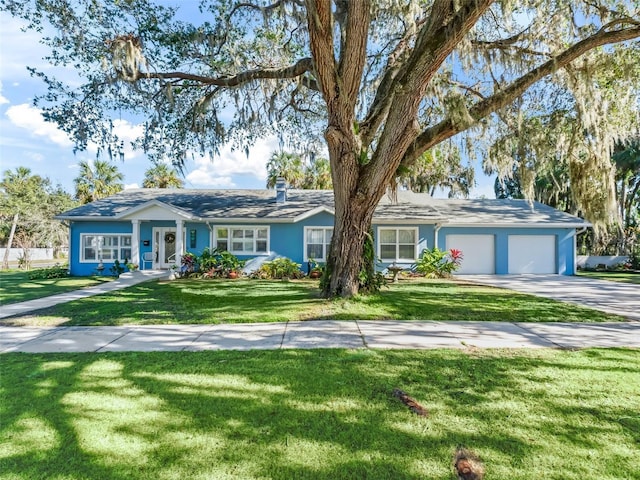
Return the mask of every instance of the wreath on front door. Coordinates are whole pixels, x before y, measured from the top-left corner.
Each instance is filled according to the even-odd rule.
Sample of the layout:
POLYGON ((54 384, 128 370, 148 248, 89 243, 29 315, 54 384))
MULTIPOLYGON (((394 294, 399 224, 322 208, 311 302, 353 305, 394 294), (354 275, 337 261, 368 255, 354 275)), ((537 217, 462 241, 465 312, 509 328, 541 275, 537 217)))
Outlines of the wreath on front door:
POLYGON ((174 243, 175 241, 175 233, 169 232, 170 233, 166 233, 164 238, 166 243, 174 243))

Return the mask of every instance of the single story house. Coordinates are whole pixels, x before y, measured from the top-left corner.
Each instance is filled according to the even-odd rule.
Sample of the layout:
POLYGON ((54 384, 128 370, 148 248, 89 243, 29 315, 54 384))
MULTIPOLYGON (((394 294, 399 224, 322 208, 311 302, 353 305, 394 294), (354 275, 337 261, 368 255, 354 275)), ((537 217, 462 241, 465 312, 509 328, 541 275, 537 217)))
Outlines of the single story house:
MULTIPOLYGON (((201 253, 205 247, 228 250, 242 259, 263 260, 283 256, 303 265, 303 271, 310 260, 325 262, 333 230, 334 218, 333 191, 305 190, 289 190, 281 183, 273 190, 130 189, 60 214, 57 218, 66 222, 70 228, 69 259, 71 275, 84 276, 94 274, 101 262, 107 270, 118 259, 121 263, 126 259, 144 269, 166 269, 180 263, 183 252, 201 253)), ((588 222, 539 203, 522 200, 488 200, 434 199, 427 195, 398 190, 396 199, 383 197, 374 215, 373 226, 375 246, 381 270, 393 263, 409 268, 425 248, 460 249, 465 256, 459 274, 553 273, 572 276, 576 270, 576 230, 590 226, 588 222)))

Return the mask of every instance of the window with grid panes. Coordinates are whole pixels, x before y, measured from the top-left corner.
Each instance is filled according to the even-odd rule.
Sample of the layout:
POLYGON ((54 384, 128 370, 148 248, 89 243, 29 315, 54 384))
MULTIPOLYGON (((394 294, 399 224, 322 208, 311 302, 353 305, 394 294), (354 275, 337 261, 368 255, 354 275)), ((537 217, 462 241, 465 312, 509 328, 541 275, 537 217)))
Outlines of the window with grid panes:
POLYGON ((417 233, 417 229, 413 228, 378 228, 379 235, 378 242, 378 255, 382 261, 413 261, 416 257, 417 233))
POLYGON ((81 237, 81 261, 86 262, 96 262, 100 260, 108 262, 130 260, 132 251, 132 242, 131 235, 106 235, 84 234, 81 237))
POLYGON ((329 252, 330 244, 333 232, 333 227, 309 227, 305 229, 305 260, 326 261, 329 252))

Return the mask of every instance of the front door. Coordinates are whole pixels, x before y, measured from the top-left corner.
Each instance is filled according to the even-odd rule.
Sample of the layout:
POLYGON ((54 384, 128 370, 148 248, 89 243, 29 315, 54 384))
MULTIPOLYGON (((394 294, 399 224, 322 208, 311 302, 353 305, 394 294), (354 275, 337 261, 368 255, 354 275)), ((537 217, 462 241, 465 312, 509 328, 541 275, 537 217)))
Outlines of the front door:
POLYGON ((158 227, 153 229, 154 235, 154 251, 156 254, 156 261, 154 265, 155 268, 167 269, 176 264, 175 258, 176 256, 176 227, 158 227))

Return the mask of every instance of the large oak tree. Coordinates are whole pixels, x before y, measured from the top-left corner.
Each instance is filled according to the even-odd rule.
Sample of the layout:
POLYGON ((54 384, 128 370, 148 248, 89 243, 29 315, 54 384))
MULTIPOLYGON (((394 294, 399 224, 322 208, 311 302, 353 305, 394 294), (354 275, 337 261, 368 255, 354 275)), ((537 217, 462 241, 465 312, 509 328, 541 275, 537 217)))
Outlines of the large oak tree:
MULTIPOLYGON (((44 31, 53 50, 51 62, 74 66, 87 81, 78 89, 45 77, 51 89, 40 105, 51 101, 46 114, 74 137, 80 148, 90 140, 111 143, 107 117, 121 108, 147 117, 144 138, 139 141, 152 157, 168 157, 181 164, 196 147, 204 154, 215 152, 220 145, 230 140, 244 146, 267 132, 287 132, 288 143, 302 143, 322 135, 329 153, 335 198, 335 229, 327 270, 332 273, 324 294, 348 296, 358 292, 363 248, 376 206, 389 187, 395 186, 397 173, 412 164, 429 149, 462 132, 470 138, 490 131, 502 112, 539 81, 575 86, 589 81, 587 76, 559 74, 568 67, 587 60, 596 71, 612 61, 624 66, 624 49, 637 48, 640 26, 637 1, 597 0, 370 0, 293 0, 203 1, 197 18, 180 19, 181 12, 154 4, 151 0, 3 0, 4 7, 44 31)), ((569 87, 570 95, 582 90, 569 87)))

